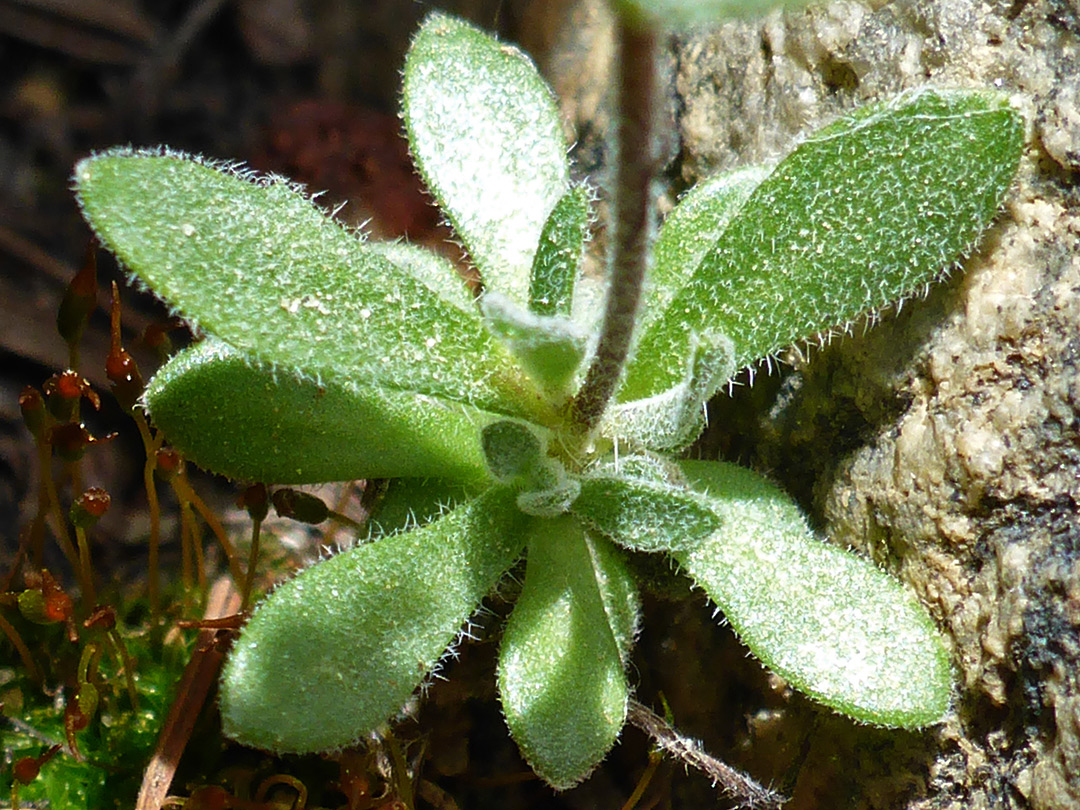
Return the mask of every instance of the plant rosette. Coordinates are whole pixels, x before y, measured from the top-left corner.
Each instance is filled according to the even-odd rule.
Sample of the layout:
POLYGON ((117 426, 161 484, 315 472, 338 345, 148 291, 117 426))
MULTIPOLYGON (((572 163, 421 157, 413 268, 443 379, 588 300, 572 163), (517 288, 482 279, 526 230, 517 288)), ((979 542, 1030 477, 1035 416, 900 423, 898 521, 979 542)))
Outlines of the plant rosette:
POLYGON ((613 404, 593 432, 576 425, 570 405, 596 344, 602 292, 580 275, 593 195, 571 181, 555 99, 525 55, 456 19, 432 13, 411 43, 404 74, 403 115, 415 164, 483 279, 484 293, 475 299, 450 263, 416 246, 370 242, 326 216, 295 184, 167 150, 116 150, 92 156, 76 167, 75 187, 87 221, 123 264, 208 337, 174 356, 149 383, 144 402, 155 423, 186 456, 208 469, 239 479, 289 484, 364 478, 393 478, 370 540, 317 564, 280 586, 258 606, 229 656, 220 687, 225 733, 244 743, 282 753, 338 750, 385 726, 439 662, 484 597, 525 554, 524 585, 503 633, 497 677, 506 723, 529 765, 556 789, 574 786, 602 760, 624 726, 631 690, 626 671, 640 615, 627 553, 664 553, 718 606, 744 643, 766 666, 821 703, 862 722, 913 729, 940 721, 951 707, 949 656, 928 613, 901 584, 864 559, 817 539, 789 496, 755 472, 724 462, 677 460, 703 428, 703 405, 739 368, 920 291, 967 251, 994 217, 1017 167, 1022 137, 1020 117, 998 93, 923 89, 869 106, 810 135, 774 167, 742 170, 701 183, 683 198, 658 231, 632 353, 613 404))

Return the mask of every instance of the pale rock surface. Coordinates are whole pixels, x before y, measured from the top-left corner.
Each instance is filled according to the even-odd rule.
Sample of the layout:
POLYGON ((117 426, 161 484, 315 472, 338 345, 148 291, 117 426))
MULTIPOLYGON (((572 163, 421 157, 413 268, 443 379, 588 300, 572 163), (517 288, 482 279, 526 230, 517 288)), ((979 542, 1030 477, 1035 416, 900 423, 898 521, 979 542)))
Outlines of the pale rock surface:
MULTIPOLYGON (((847 2, 684 37, 677 52, 683 175, 689 183, 709 173, 782 156, 803 132, 859 105, 923 84, 1001 89, 1028 120, 1028 142, 1020 173, 998 222, 954 277, 866 333, 838 340, 787 375, 748 459, 797 492, 832 541, 857 547, 913 585, 953 643, 958 682, 957 709, 948 722, 917 740, 924 754, 887 763, 832 759, 845 774, 843 792, 831 792, 823 775, 799 776, 793 807, 1020 808, 1054 810, 1080 807, 1080 89, 1080 10, 1074 2, 898 2, 888 4, 847 2), (911 786, 902 795, 879 787, 909 771, 911 786)), ((851 744, 835 737, 810 744, 838 752, 851 744)), ((861 731, 829 723, 830 733, 858 740, 861 731)), ((831 758, 809 755, 819 768, 831 758)))

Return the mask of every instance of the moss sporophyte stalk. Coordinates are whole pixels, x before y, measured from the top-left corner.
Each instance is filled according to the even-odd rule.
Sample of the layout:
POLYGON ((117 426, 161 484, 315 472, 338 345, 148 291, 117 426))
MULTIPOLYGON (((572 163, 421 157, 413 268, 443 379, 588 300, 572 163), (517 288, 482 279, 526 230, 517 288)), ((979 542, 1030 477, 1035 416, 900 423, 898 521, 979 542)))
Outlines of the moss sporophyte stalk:
MULTIPOLYGON (((901 584, 862 558, 815 538, 793 500, 759 473, 731 464, 681 458, 703 429, 703 406, 737 370, 903 298, 936 279, 974 244, 1000 206, 1017 166, 1023 133, 1019 116, 998 93, 924 88, 870 105, 807 136, 776 166, 747 168, 700 183, 679 202, 650 246, 626 224, 649 214, 652 162, 631 144, 652 143, 650 114, 636 114, 628 98, 654 80, 651 69, 624 75, 620 156, 641 165, 618 178, 611 289, 580 273, 596 193, 572 181, 555 100, 528 57, 463 22, 436 12, 413 38, 404 73, 403 118, 416 166, 483 280, 476 298, 449 262, 417 246, 369 242, 322 213, 302 190, 285 180, 169 150, 117 149, 79 163, 74 182, 86 220, 120 262, 207 336, 174 356, 148 384, 143 402, 154 423, 189 460, 238 480, 285 484, 391 478, 367 540, 308 569, 261 601, 233 647, 222 676, 220 705, 226 735, 280 753, 332 751, 384 728, 440 660, 487 593, 524 557, 524 584, 502 635, 496 679, 507 725, 527 761, 552 787, 569 788, 587 776, 616 741, 633 699, 627 672, 641 607, 628 555, 662 554, 707 595, 763 664, 812 698, 861 722, 912 729, 939 722, 950 709, 952 684, 948 654, 928 613, 901 584)), ((622 3, 621 42, 651 55, 657 41, 635 3, 622 3)))

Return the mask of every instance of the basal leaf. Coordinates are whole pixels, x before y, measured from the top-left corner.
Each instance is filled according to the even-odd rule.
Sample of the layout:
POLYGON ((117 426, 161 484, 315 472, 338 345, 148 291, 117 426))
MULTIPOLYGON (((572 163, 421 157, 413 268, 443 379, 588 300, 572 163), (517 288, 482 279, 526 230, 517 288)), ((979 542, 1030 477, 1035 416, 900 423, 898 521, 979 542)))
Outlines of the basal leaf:
POLYGON ((687 550, 716 531, 720 524, 714 512, 695 495, 680 487, 611 474, 585 475, 581 480, 581 491, 571 508, 573 513, 589 527, 623 546, 644 552, 687 550))
MULTIPOLYGON (((621 651, 612 630, 611 619, 625 624, 633 610, 608 610, 600 589, 625 592, 629 582, 608 555, 595 553, 596 541, 588 538, 577 521, 567 517, 536 521, 530 534, 525 585, 505 630, 499 661, 498 680, 502 704, 510 731, 531 768, 556 789, 568 789, 587 777, 616 741, 625 719, 628 691, 621 651), (611 580, 620 581, 614 589, 611 580)), ((633 629, 622 628, 619 636, 632 638, 633 629)))
POLYGON ((76 167, 75 182, 84 215, 104 243, 154 291, 209 333, 265 362, 296 370, 321 382, 393 388, 449 399, 513 415, 544 419, 544 403, 504 350, 482 326, 476 313, 454 306, 409 272, 403 271, 324 214, 286 181, 255 178, 172 153, 113 151, 84 160, 76 167))
POLYGON ((425 248, 402 241, 390 242, 377 242, 372 241, 364 243, 369 249, 379 254, 398 267, 407 272, 445 300, 466 311, 471 312, 475 310, 474 298, 461 275, 449 260, 425 248))
POLYGON ((375 499, 368 522, 371 538, 380 538, 424 526, 467 502, 476 494, 474 488, 451 480, 436 478, 406 478, 392 478, 388 481, 368 481, 366 486, 380 486, 385 488, 381 495, 375 499))
POLYGON ((533 260, 529 297, 529 310, 541 316, 570 316, 575 283, 580 270, 590 219, 590 192, 586 186, 574 186, 562 197, 552 210, 542 230, 537 250, 533 260))
POLYGON ((710 331, 728 336, 735 345, 738 368, 796 342, 849 321, 865 311, 880 308, 921 288, 964 252, 993 217, 1016 170, 1022 139, 1022 122, 1005 97, 994 94, 924 89, 866 108, 823 129, 804 141, 755 189, 685 285, 643 335, 619 397, 623 401, 652 396, 677 384, 684 376, 692 333, 710 331))
POLYGON ((235 644, 224 669, 220 698, 224 732, 242 743, 280 753, 324 752, 350 745, 381 726, 398 711, 436 663, 483 598, 520 553, 523 543, 523 520, 506 489, 494 489, 425 527, 368 543, 319 563, 275 590, 257 609, 235 644))
POLYGON ((634 576, 627 564, 624 552, 606 539, 586 530, 586 547, 590 553, 598 590, 624 669, 628 664, 639 627, 641 609, 640 600, 634 576))
POLYGON ((710 540, 672 555, 720 608, 742 640, 767 667, 820 702, 863 722, 916 729, 940 721, 949 709, 952 681, 948 654, 928 614, 901 583, 858 556, 815 539, 796 505, 787 495, 754 472, 723 462, 684 461, 679 463, 693 487, 707 494, 722 525, 710 540))
POLYGON ((569 185, 566 151, 555 100, 531 61, 524 54, 459 20, 435 12, 428 17, 415 38, 406 59, 403 96, 405 124, 413 156, 425 182, 465 244, 487 287, 505 294, 522 307, 529 306, 530 269, 546 219, 569 185))
POLYGON ((153 421, 182 453, 200 466, 234 478, 284 484, 405 476, 436 476, 475 484, 489 479, 479 441, 484 425, 501 417, 453 401, 374 385, 356 387, 333 378, 320 385, 287 369, 271 369, 220 342, 210 339, 173 357, 150 382, 145 397, 153 421))

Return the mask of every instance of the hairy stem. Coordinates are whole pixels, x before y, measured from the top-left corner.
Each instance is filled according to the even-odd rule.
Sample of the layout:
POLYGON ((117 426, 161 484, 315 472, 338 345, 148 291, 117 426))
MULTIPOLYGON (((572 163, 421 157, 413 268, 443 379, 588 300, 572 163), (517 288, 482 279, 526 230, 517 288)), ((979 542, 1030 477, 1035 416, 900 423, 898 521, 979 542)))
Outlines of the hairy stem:
POLYGON ((646 733, 657 746, 676 759, 703 772, 718 785, 739 807, 754 810, 769 808, 779 809, 787 798, 759 784, 750 777, 715 758, 702 749, 698 742, 682 735, 662 718, 643 705, 634 700, 629 700, 627 720, 646 733))
POLYGON ((649 256, 648 248, 652 211, 652 187, 657 167, 654 146, 654 122, 659 92, 657 76, 657 34, 646 27, 638 27, 626 20, 619 20, 617 34, 620 44, 618 67, 619 118, 610 287, 600 336, 595 356, 572 406, 573 421, 589 432, 598 424, 617 385, 631 345, 641 291, 649 256))

